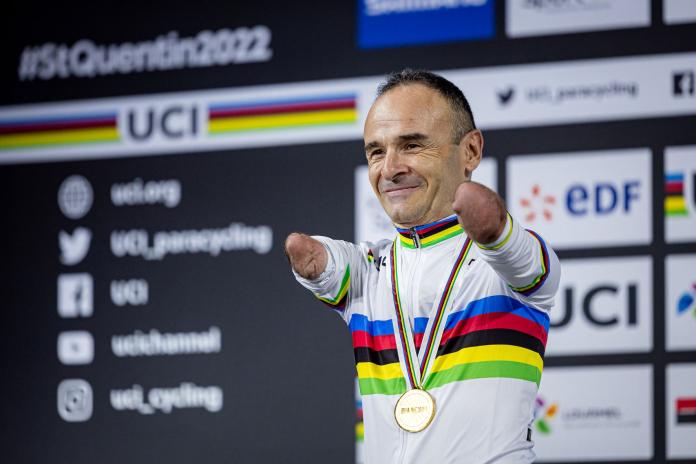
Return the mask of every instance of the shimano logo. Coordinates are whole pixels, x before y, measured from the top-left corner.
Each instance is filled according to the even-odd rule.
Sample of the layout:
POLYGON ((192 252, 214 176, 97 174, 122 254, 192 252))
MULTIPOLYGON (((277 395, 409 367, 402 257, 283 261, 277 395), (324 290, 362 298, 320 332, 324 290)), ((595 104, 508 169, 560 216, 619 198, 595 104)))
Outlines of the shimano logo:
POLYGON ((118 44, 98 44, 88 39, 79 40, 72 45, 52 43, 25 47, 21 55, 18 71, 19 81, 45 80, 74 77, 85 78, 118 74, 126 74, 194 68, 267 61, 272 58, 271 41, 271 31, 267 26, 258 25, 251 28, 223 29, 216 31, 205 30, 192 37, 179 37, 177 30, 160 36, 153 40, 134 43, 129 42, 118 44))
POLYGON ((423 11, 432 11, 444 9, 451 9, 470 6, 475 7, 485 5, 488 0, 365 0, 365 8, 367 16, 375 16, 399 13, 403 13, 423 11))

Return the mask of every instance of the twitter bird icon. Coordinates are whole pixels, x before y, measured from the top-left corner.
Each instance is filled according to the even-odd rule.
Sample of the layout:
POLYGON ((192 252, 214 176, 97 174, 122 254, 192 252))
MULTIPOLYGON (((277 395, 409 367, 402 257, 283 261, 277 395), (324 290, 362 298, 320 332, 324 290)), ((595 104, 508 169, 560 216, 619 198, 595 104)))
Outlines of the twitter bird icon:
POLYGON ((68 265, 75 265, 82 261, 88 252, 90 246, 92 235, 91 231, 88 229, 83 227, 79 227, 74 230, 72 234, 61 230, 59 233, 59 244, 61 253, 60 258, 61 263, 68 265))

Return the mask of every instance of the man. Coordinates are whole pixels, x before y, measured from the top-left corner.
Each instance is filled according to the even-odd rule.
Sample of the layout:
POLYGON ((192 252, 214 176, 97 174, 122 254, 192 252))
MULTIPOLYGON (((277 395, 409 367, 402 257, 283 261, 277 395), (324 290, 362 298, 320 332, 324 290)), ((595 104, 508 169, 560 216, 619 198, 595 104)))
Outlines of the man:
POLYGON ((547 312, 551 307, 561 273, 554 253, 536 233, 525 230, 508 214, 499 195, 470 179, 482 156, 483 139, 464 96, 457 86, 430 72, 406 70, 389 76, 380 88, 365 122, 364 137, 371 186, 396 228, 396 240, 357 244, 294 233, 287 238, 286 251, 297 280, 338 312, 350 326, 364 413, 366 461, 376 463, 532 463, 534 456, 530 430, 549 324, 547 312))

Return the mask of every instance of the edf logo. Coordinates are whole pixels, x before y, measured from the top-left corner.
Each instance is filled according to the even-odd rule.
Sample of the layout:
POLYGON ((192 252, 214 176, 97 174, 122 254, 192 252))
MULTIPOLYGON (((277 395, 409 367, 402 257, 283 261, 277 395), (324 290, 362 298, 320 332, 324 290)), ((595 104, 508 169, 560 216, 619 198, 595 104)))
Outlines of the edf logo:
POLYGON ((198 137, 200 124, 199 117, 200 112, 197 103, 171 104, 151 105, 140 107, 132 107, 127 109, 120 122, 120 126, 128 139, 134 143, 153 142, 174 142, 198 137))
POLYGON ((509 157, 507 163, 507 191, 509 212, 526 228, 534 230, 557 249, 569 248, 574 249, 611 246, 646 245, 652 242, 654 201, 652 191, 651 151, 647 148, 538 155, 517 155, 509 157))
POLYGON ((605 215, 615 212, 630 213, 635 204, 640 198, 640 181, 636 180, 631 180, 618 185, 609 183, 597 183, 591 186, 587 186, 582 184, 575 184, 569 187, 566 196, 566 204, 567 210, 571 215, 578 216, 582 216, 590 214, 605 215))

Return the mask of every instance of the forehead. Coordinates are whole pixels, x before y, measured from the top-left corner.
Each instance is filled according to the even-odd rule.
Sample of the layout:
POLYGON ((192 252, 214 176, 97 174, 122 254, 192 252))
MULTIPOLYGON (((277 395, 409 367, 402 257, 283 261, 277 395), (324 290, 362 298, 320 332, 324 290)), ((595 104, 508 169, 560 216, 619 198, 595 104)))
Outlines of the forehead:
POLYGON ((449 104, 437 91, 419 84, 410 84, 397 87, 384 94, 374 102, 366 118, 364 134, 365 140, 384 137, 397 136, 401 133, 415 131, 428 134, 442 131, 449 133, 452 121, 452 116, 449 104))

